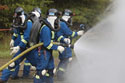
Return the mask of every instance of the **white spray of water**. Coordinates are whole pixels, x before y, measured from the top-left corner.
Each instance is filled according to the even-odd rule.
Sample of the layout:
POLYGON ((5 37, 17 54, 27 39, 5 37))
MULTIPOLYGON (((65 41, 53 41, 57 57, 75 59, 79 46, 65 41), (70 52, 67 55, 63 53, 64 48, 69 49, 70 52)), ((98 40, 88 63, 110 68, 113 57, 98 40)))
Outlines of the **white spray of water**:
POLYGON ((125 4, 124 6, 125 0, 115 0, 113 4, 113 9, 112 14, 108 16, 89 31, 76 42, 75 47, 75 52, 77 60, 78 61, 80 66, 76 66, 75 63, 73 67, 71 67, 72 71, 71 72, 72 74, 70 75, 69 73, 69 77, 70 83, 125 83, 125 36, 124 38, 125 32, 125 4))

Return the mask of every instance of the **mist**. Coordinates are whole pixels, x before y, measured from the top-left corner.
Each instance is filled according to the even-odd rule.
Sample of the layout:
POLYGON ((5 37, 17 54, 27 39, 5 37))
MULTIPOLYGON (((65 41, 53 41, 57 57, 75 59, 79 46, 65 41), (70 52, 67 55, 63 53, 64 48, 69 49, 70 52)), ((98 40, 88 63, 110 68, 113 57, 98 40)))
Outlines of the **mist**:
POLYGON ((124 38, 125 32, 125 0, 114 0, 112 4, 110 5, 112 5, 110 13, 106 16, 98 23, 91 29, 80 38, 75 44, 74 51, 75 51, 76 59, 73 63, 69 69, 70 72, 66 75, 69 82, 67 83, 125 83, 125 36, 124 38))

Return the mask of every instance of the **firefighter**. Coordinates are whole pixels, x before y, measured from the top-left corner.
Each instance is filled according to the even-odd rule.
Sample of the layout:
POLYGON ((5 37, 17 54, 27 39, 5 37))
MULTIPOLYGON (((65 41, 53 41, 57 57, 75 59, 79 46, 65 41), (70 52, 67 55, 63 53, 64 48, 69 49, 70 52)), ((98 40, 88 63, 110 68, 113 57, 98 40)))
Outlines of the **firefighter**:
MULTIPOLYGON (((61 35, 63 35, 59 37, 63 37, 64 36, 65 37, 64 41, 66 42, 60 42, 62 43, 70 45, 72 40, 72 38, 83 35, 84 34, 84 30, 81 30, 77 32, 72 31, 70 28, 72 25, 72 18, 73 14, 71 10, 67 9, 65 9, 62 14, 62 18, 60 24, 61 28, 58 32, 57 34, 61 35), (66 38, 70 38, 70 41, 69 39, 67 40, 66 38)), ((60 61, 57 68, 57 78, 60 80, 64 80, 64 75, 67 67, 70 62, 71 62, 72 58, 72 49, 69 47, 65 47, 65 51, 63 53, 59 53, 59 57, 60 61)), ((58 39, 58 40, 59 41, 61 38, 58 39)))
POLYGON ((40 34, 39 39, 40 37, 39 41, 44 43, 43 44, 43 45, 40 50, 37 54, 39 55, 38 64, 36 68, 37 71, 35 76, 34 79, 34 83, 53 83, 53 78, 54 62, 52 52, 54 50, 58 50, 61 54, 64 50, 64 47, 60 46, 58 46, 52 43, 51 40, 53 40, 55 35, 54 32, 58 31, 60 28, 58 13, 58 10, 53 8, 51 9, 49 9, 47 13, 47 18, 46 20, 48 24, 47 25, 43 25, 40 30, 40 34))
MULTIPOLYGON (((19 33, 19 29, 18 31, 19 28, 15 29, 14 28, 14 32, 10 43, 10 47, 17 46, 21 40, 20 35, 21 34, 17 34, 19 33)), ((31 66, 30 62, 26 59, 24 62, 24 65, 23 74, 21 78, 28 78, 29 76, 31 66)), ((37 19, 32 15, 34 15, 38 18, 40 18, 41 14, 41 12, 40 8, 37 7, 35 8, 30 12, 29 17, 32 21, 33 22, 37 19)), ((21 66, 18 65, 15 69, 16 70, 12 73, 12 77, 10 78, 15 79, 20 78, 18 77, 19 67, 21 66)), ((22 36, 23 36, 23 34, 21 35, 22 36)))
MULTIPOLYGON (((15 21, 13 27, 18 28, 19 32, 18 31, 18 36, 20 36, 21 41, 18 42, 20 43, 16 46, 11 48, 12 50, 10 54, 10 55, 14 55, 13 58, 17 56, 26 49, 26 44, 27 46, 29 36, 30 30, 32 26, 32 22, 29 20, 26 21, 27 16, 24 12, 23 8, 21 7, 17 7, 15 10, 15 21)), ((4 82, 8 81, 9 78, 12 73, 13 69, 19 65, 20 63, 26 56, 24 56, 22 57, 9 65, 7 68, 2 71, 2 76, 0 78, 0 83, 4 83, 4 82)), ((32 56, 31 58, 33 58, 32 56)))

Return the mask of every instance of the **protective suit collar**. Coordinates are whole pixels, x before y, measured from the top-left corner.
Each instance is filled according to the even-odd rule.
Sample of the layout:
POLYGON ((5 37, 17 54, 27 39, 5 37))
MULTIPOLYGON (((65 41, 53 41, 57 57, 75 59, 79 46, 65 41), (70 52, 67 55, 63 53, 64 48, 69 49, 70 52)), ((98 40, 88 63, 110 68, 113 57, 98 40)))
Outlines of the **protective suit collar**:
POLYGON ((70 16, 62 16, 62 19, 66 21, 66 23, 69 19, 70 18, 72 17, 70 16))
POLYGON ((55 28, 54 24, 56 19, 58 18, 55 16, 49 16, 47 19, 47 21, 51 24, 52 28, 55 28))

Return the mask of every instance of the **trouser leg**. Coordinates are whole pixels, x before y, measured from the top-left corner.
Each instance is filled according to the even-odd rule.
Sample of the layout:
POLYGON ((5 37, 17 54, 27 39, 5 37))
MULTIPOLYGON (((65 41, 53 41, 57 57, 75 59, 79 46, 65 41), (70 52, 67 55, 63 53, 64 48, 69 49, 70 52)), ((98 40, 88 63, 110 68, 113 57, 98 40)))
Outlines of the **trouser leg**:
POLYGON ((25 76, 29 76, 31 64, 30 63, 28 60, 25 60, 24 64, 23 75, 23 76, 27 77, 25 76))
POLYGON ((53 71, 55 69, 49 69, 45 76, 46 76, 46 83, 53 83, 54 82, 53 77, 54 76, 53 71))
POLYGON ((18 65, 14 68, 16 69, 12 72, 12 79, 14 79, 18 78, 18 76, 20 65, 18 65))
MULTIPOLYGON (((2 76, 0 78, 2 81, 8 81, 9 78, 12 73, 13 69, 15 69, 16 66, 20 64, 20 63, 24 58, 26 56, 24 56, 20 58, 16 60, 16 61, 11 63, 7 68, 2 71, 2 76)), ((23 50, 19 50, 13 57, 13 58, 19 55, 23 50)))
POLYGON ((68 57, 67 59, 60 60, 57 70, 57 78, 60 80, 64 80, 65 78, 64 79, 65 75, 64 77, 66 70, 66 69, 68 65, 69 61, 68 57))
POLYGON ((43 71, 37 71, 34 77, 34 83, 45 83, 44 79, 45 81, 44 77, 45 78, 45 76, 43 76, 41 72, 43 71))

